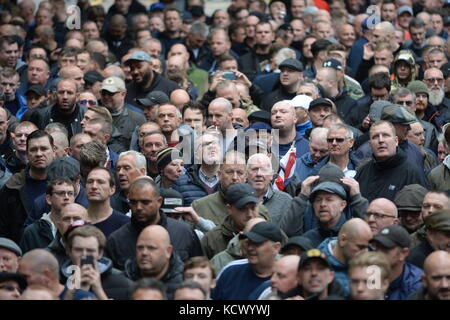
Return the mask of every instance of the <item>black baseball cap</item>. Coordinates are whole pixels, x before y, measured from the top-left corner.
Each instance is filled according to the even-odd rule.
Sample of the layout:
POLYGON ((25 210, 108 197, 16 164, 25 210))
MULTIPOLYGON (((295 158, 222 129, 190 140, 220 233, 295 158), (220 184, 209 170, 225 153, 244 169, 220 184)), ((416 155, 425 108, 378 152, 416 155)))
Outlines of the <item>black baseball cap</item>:
POLYGON ((323 105, 328 106, 332 108, 333 107, 332 103, 328 99, 322 98, 318 98, 310 102, 309 109, 310 110, 314 108, 315 107, 323 105))
POLYGON ((280 253, 282 254, 288 250, 290 248, 294 246, 300 247, 303 251, 309 251, 309 250, 314 248, 314 247, 309 239, 303 236, 295 236, 290 238, 289 238, 286 244, 281 248, 280 253))
POLYGON ((283 237, 280 228, 275 225, 274 223, 270 222, 260 222, 253 226, 250 232, 245 233, 240 235, 238 239, 243 239, 247 238, 254 243, 262 243, 266 241, 282 242, 283 237))
POLYGON ((70 180, 74 180, 80 176, 80 165, 78 161, 74 158, 70 156, 65 156, 56 159, 51 162, 47 170, 48 180, 50 181, 58 177, 66 177, 70 179, 70 180))
POLYGON ((317 259, 323 262, 326 267, 327 265, 327 268, 331 268, 330 262, 328 260, 326 254, 318 249, 313 248, 305 252, 301 255, 300 262, 298 268, 299 270, 303 268, 306 264, 306 263, 312 259, 317 259))
POLYGON ((141 105, 145 107, 151 107, 155 105, 160 105, 165 104, 170 102, 169 98, 166 93, 165 93, 161 91, 152 91, 145 97, 136 99, 137 102, 141 105))
POLYGON ((0 272, 0 283, 2 283, 8 281, 16 281, 22 291, 27 287, 27 282, 25 276, 19 273, 5 272, 0 272))
POLYGON ((399 225, 394 224, 384 228, 380 230, 378 234, 374 236, 373 241, 378 242, 387 248, 401 247, 402 248, 409 248, 411 244, 411 239, 409 234, 406 229, 399 225))
POLYGON ((44 96, 46 96, 46 91, 42 85, 36 84, 35 85, 31 85, 26 92, 25 95, 27 95, 31 92, 35 93, 36 94, 41 97, 44 96))
POLYGON ((260 111, 255 111, 248 115, 248 120, 251 122, 263 122, 269 124, 271 127, 271 115, 269 112, 262 110, 258 110, 260 111))
POLYGON ((332 68, 336 70, 342 70, 342 66, 341 62, 336 59, 332 58, 325 60, 322 65, 323 67, 327 67, 332 68))
POLYGON ((282 61, 278 67, 281 71, 281 68, 285 67, 296 70, 296 71, 303 72, 304 68, 303 69, 303 64, 298 60, 293 58, 289 58, 283 61, 282 61))
POLYGON ((89 84, 94 84, 97 82, 101 82, 105 79, 98 71, 92 70, 87 72, 86 72, 84 76, 84 81, 89 84))
POLYGON ((233 185, 229 187, 226 193, 226 199, 227 203, 239 209, 243 208, 243 207, 249 203, 258 203, 258 200, 256 196, 256 192, 254 188, 250 184, 244 183, 239 183, 233 185))

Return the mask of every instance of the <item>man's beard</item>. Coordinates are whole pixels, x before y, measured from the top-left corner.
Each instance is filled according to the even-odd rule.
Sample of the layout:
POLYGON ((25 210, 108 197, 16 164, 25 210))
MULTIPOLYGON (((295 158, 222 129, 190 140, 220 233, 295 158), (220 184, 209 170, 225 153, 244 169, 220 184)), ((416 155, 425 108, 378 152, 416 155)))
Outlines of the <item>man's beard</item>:
POLYGON ((149 74, 153 71, 151 71, 147 73, 143 76, 143 78, 141 82, 137 82, 136 84, 137 86, 142 88, 149 82, 151 74, 149 74))
POLYGON ((429 90, 429 101, 432 105, 436 106, 441 104, 445 96, 445 90, 439 87, 434 87, 433 88, 429 90), (438 88, 439 90, 440 91, 435 90, 438 88))

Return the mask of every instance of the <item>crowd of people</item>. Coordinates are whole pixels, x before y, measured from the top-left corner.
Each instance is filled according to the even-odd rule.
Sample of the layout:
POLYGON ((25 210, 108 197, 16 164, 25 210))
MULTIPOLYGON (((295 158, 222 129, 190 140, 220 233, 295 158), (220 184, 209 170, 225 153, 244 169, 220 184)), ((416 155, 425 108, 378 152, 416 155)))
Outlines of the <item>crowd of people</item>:
POLYGON ((75 11, 65 0, 0 0, 0 300, 110 300, 450 300, 450 1, 437 0, 231 0, 229 6, 205 15, 208 4, 203 0, 165 0, 145 6, 137 0, 115 0, 110 8, 79 0, 75 11))

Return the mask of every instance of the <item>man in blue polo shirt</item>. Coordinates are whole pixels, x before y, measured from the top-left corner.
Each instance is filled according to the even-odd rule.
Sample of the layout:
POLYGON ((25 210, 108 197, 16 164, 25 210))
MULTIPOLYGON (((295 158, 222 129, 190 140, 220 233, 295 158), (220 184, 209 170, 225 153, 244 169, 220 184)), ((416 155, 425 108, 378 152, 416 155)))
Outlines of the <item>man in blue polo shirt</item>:
POLYGON ((253 227, 250 232, 245 233, 240 237, 247 240, 247 259, 239 260, 233 262, 227 265, 218 276, 216 286, 211 295, 213 300, 248 300, 252 292, 260 285, 271 278, 276 256, 281 248, 282 236, 280 229, 274 224, 270 222, 260 222, 253 227))

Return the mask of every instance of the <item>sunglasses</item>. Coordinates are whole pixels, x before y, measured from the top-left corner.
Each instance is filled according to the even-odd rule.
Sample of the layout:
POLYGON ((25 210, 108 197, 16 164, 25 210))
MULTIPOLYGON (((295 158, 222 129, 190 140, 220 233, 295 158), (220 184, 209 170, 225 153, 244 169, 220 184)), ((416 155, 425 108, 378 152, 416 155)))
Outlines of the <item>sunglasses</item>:
POLYGON ((327 142, 329 143, 333 143, 335 140, 337 143, 341 143, 345 141, 347 139, 343 138, 327 138, 327 142))
POLYGON ((87 105, 89 104, 90 106, 94 106, 98 103, 96 101, 92 100, 82 100, 79 102, 83 105, 87 105))

